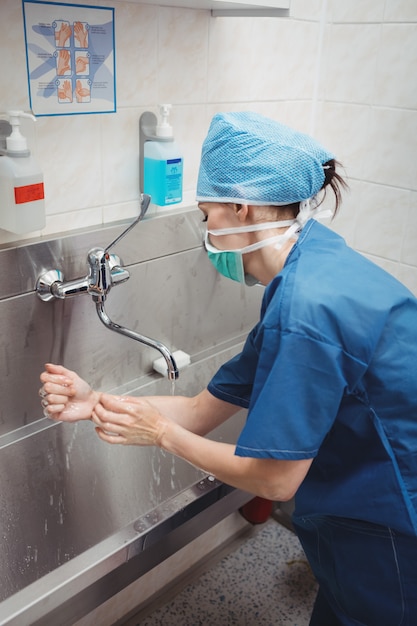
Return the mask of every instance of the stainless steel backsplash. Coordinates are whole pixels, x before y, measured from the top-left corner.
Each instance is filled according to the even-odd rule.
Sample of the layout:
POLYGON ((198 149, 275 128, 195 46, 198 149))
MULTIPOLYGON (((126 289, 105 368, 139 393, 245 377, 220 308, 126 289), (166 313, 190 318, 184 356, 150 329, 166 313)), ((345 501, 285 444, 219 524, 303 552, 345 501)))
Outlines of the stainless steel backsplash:
MULTIPOLYGON (((60 301, 44 302, 38 298, 35 289, 37 277, 49 269, 60 269, 67 281, 87 274, 87 251, 94 246, 106 246, 127 224, 123 223, 49 239, 3 247, 0 251, 0 356, 1 403, 0 408, 0 437, 43 418, 38 396, 39 376, 45 362, 52 361, 75 370, 92 385, 102 390, 129 390, 137 385, 138 379, 152 372, 152 361, 160 356, 157 351, 107 330, 99 321, 92 298, 85 294, 60 301)), ((198 210, 148 217, 130 232, 114 249, 130 272, 130 278, 126 283, 113 287, 106 302, 107 311, 114 321, 163 342, 173 351, 180 349, 190 354, 193 361, 240 341, 257 320, 262 290, 258 288, 249 289, 219 276, 207 259, 202 243, 201 214, 198 210)), ((201 378, 201 386, 205 386, 211 374, 201 378)), ((177 386, 181 390, 181 375, 177 386)))

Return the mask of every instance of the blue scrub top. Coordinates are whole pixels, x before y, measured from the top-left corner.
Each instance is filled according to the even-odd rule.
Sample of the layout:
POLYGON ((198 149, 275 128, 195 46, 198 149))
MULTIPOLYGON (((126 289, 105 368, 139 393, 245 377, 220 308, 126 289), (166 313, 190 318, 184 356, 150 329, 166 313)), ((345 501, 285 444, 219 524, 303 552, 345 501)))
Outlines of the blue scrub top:
POLYGON ((260 320, 248 337, 242 352, 220 368, 207 387, 210 393, 223 400, 249 409, 246 423, 237 441, 236 454, 240 456, 292 460, 314 458, 311 468, 296 495, 296 516, 333 515, 359 519, 389 526, 403 532, 417 534, 417 299, 396 279, 347 246, 342 238, 313 219, 303 229, 282 270, 265 289, 260 320))

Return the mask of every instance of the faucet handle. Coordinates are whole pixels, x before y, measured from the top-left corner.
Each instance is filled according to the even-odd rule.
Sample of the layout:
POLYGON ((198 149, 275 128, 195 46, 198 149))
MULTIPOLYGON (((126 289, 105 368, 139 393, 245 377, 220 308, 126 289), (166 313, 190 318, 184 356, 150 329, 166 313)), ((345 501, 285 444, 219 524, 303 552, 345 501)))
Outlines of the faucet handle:
POLYGON ((134 226, 142 220, 146 213, 148 209, 150 203, 151 197, 147 194, 141 194, 141 205, 140 212, 138 216, 122 233, 105 248, 104 252, 106 253, 127 234, 134 226))
POLYGON ((129 271, 123 267, 123 264, 119 256, 111 253, 109 260, 109 265, 111 274, 112 284, 114 285, 122 283, 128 280, 130 276, 129 271))
POLYGON ((101 248, 97 247, 92 249, 88 252, 88 258, 89 272, 87 278, 88 287, 87 292, 92 296, 94 301, 104 301, 106 298, 112 286, 122 283, 129 279, 129 272, 123 266, 120 257, 114 254, 110 254, 101 248))

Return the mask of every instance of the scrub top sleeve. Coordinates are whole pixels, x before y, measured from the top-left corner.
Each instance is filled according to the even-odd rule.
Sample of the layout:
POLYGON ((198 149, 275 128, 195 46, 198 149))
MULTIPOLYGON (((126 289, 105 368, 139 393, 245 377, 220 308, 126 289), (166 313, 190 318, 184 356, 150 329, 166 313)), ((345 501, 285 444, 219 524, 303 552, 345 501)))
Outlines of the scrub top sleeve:
POLYGON ((336 417, 341 400, 349 385, 349 380, 356 380, 364 368, 362 363, 357 362, 343 352, 339 346, 323 342, 295 332, 281 332, 276 329, 265 330, 247 421, 238 440, 236 452, 239 456, 296 460, 315 457, 321 444, 328 433, 336 417))
POLYGON ((249 407, 258 361, 258 351, 256 348, 256 342, 257 328, 255 327, 248 336, 243 349, 241 353, 237 355, 223 365, 214 376, 208 385, 207 389, 211 394, 220 399, 245 408, 249 407))

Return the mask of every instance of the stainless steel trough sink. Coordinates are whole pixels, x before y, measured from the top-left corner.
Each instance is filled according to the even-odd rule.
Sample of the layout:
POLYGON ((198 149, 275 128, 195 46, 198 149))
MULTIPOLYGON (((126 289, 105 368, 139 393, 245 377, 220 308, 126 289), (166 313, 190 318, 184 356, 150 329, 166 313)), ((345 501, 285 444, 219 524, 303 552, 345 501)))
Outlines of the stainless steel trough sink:
MULTIPOLYGON (((252 496, 228 486, 185 462, 157 449, 106 445, 98 439, 90 422, 74 424, 55 424, 45 419, 19 429, 0 438, 0 470, 2 478, 0 524, 1 563, 0 624, 56 626, 73 623, 249 500, 252 496)), ((202 379, 230 354, 216 355, 193 364, 181 373, 176 392, 191 394, 202 379)), ((168 394, 170 383, 156 374, 142 377, 134 390, 117 390, 139 395, 168 394)), ((234 443, 246 414, 242 411, 213 433, 210 437, 234 443)))

